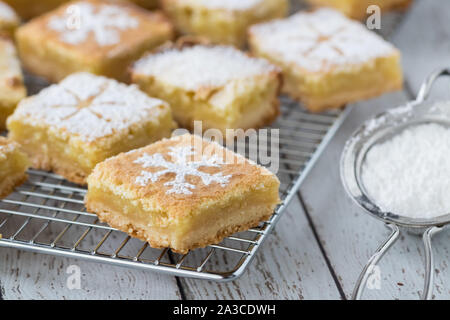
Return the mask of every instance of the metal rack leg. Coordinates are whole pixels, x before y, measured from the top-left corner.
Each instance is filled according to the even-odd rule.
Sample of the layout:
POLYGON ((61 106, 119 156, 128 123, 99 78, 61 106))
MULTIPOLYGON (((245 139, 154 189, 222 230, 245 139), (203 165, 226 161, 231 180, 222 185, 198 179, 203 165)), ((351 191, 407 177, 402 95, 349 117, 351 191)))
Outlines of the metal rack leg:
POLYGON ((352 300, 360 300, 371 272, 376 265, 390 248, 397 240, 399 238, 400 232, 399 228, 396 225, 390 224, 385 225, 390 229, 391 229, 391 233, 387 240, 383 243, 371 257, 362 271, 357 281, 356 285, 352 294, 352 300))

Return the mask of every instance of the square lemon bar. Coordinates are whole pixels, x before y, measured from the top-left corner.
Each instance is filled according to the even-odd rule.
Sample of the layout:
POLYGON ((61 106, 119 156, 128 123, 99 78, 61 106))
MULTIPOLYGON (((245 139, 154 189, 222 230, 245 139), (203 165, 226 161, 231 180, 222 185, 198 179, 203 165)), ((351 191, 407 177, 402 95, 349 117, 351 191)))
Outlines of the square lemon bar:
POLYGON ((136 60, 146 51, 172 38, 173 34, 172 25, 162 13, 148 11, 130 3, 101 0, 83 0, 69 3, 54 10, 29 22, 18 29, 16 35, 19 52, 25 68, 37 75, 42 76, 53 82, 59 81, 73 72, 85 71, 127 82, 128 78, 127 69, 132 61, 136 60))
POLYGON ((26 171, 28 168, 30 163, 28 158, 25 153, 20 150, 20 145, 3 137, 0 137, 0 198, 5 197, 13 191, 15 187, 23 183, 27 178, 26 171))
POLYGON ((85 200, 87 210, 96 213, 102 221, 131 235, 148 242, 153 248, 171 247, 175 252, 185 253, 189 250, 219 242, 225 237, 233 233, 246 230, 269 218, 279 201, 279 180, 271 172, 240 156, 214 142, 209 142, 198 136, 186 134, 160 141, 146 147, 113 157, 97 165, 88 179, 88 190, 85 200))
POLYGON ((97 163, 121 152, 143 146, 170 135, 174 125, 169 106, 163 101, 149 97, 134 86, 129 86, 107 78, 86 73, 77 73, 68 77, 61 82, 44 89, 38 94, 22 100, 13 114, 8 118, 7 125, 11 139, 20 143, 25 151, 30 157, 34 168, 52 171, 75 183, 84 184, 88 176, 97 163))
POLYGON ((309 3, 314 6, 326 6, 334 8, 340 11, 349 17, 356 19, 363 19, 367 14, 367 8, 372 5, 377 5, 383 12, 385 11, 399 9, 404 9, 408 7, 412 1, 410 0, 376 0, 378 1, 370 0, 308 0, 309 3))
POLYGON ((280 18, 286 15, 288 8, 288 0, 162 0, 162 7, 174 23, 179 33, 204 37, 215 43, 230 44, 242 47, 246 42, 246 33, 249 26, 255 23, 266 21, 276 18, 280 18))
POLYGON ((165 100, 171 105, 175 120, 182 126, 192 129, 194 121, 202 121, 203 130, 214 128, 221 130, 225 134, 226 129, 249 128, 261 127, 272 122, 279 113, 279 102, 277 96, 281 85, 279 69, 263 59, 253 58, 230 46, 185 45, 181 44, 155 53, 148 54, 134 64, 132 68, 132 81, 139 85, 141 89, 150 95, 165 100))
POLYGON ((251 51, 256 55, 267 59, 282 68, 284 79, 283 91, 292 97, 303 102, 309 110, 317 112, 329 108, 336 108, 348 103, 377 96, 385 92, 401 89, 403 80, 399 51, 379 36, 368 30, 360 23, 349 19, 337 11, 325 8, 310 12, 300 12, 288 18, 254 26, 249 31, 251 51))
POLYGON ((6 127, 6 120, 9 115, 12 114, 16 106, 20 100, 26 97, 26 89, 23 82, 23 77, 20 64, 14 44, 9 39, 1 38, 0 36, 0 130, 4 130, 6 127))
POLYGON ((0 35, 3 36, 10 37, 12 38, 16 29, 19 25, 20 23, 20 19, 13 9, 8 5, 0 0, 0 35))

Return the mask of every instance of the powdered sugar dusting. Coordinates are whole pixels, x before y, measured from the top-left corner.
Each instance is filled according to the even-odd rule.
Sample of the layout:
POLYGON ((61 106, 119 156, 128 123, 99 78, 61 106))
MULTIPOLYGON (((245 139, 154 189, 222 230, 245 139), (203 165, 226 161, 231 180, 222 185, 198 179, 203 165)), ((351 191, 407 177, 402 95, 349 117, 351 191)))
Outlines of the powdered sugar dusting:
POLYGON ((212 9, 216 9, 237 10, 244 10, 252 8, 261 3, 264 0, 195 0, 191 1, 187 1, 187 3, 192 5, 201 6, 212 9))
POLYGON ((17 144, 13 143, 8 143, 4 145, 0 145, 0 155, 5 155, 3 154, 7 153, 14 151, 17 147, 17 144))
POLYGON ((48 27, 53 30, 57 31, 61 34, 60 39, 64 42, 75 45, 85 42, 91 34, 97 43, 101 46, 113 45, 120 42, 120 31, 137 28, 139 24, 138 20, 127 13, 124 7, 113 5, 106 5, 102 4, 94 6, 93 4, 86 2, 78 2, 69 6, 63 15, 52 17, 48 23, 48 27))
POLYGON ((18 16, 17 15, 11 7, 5 3, 0 1, 0 19, 5 20, 9 22, 15 22, 19 20, 18 16))
POLYGON ((203 184, 207 186, 213 183, 217 183, 223 187, 229 182, 231 175, 224 176, 221 172, 210 174, 199 170, 203 167, 209 167, 220 168, 221 165, 225 164, 223 160, 215 155, 208 157, 202 154, 200 159, 190 160, 191 156, 196 155, 196 151, 194 147, 188 146, 179 146, 175 147, 170 147, 169 155, 172 161, 166 160, 163 154, 157 153, 152 155, 144 154, 133 162, 137 164, 141 164, 143 168, 166 168, 160 171, 152 172, 143 170, 136 180, 137 185, 146 186, 150 182, 156 182, 163 176, 168 173, 175 173, 174 179, 165 183, 164 186, 168 187, 166 194, 182 194, 189 195, 194 192, 190 191, 196 188, 195 184, 190 183, 185 179, 189 176, 196 176, 201 178, 203 184))
POLYGON ((231 47, 223 46, 216 46, 212 47, 197 45, 198 46, 188 47, 181 49, 172 49, 152 55, 148 55, 137 62, 134 67, 136 73, 157 77, 158 80, 186 90, 195 90, 204 87, 219 87, 224 85, 231 81, 238 79, 244 79, 267 73, 277 69, 264 59, 251 58, 240 51, 231 47))
POLYGON ((145 120, 156 119, 160 112, 159 106, 164 105, 169 108, 163 101, 149 97, 135 86, 128 86, 111 79, 86 73, 77 73, 68 77, 59 84, 53 85, 43 90, 37 95, 22 101, 12 117, 20 117, 22 121, 26 121, 36 125, 46 124, 54 128, 61 129, 70 133, 78 135, 85 141, 89 142, 127 128, 133 124, 145 120))
POLYGON ((346 67, 360 63, 364 63, 372 59, 389 55, 395 52, 395 48, 376 34, 368 30, 360 23, 349 19, 335 10, 324 8, 311 13, 305 12, 298 13, 288 18, 253 26, 250 30, 251 34, 256 40, 262 51, 281 56, 283 59, 311 72, 318 72, 337 67, 346 67))
POLYGON ((404 130, 400 134, 385 142, 374 146, 368 151, 362 171, 362 181, 368 193, 382 210, 407 217, 427 219, 450 213, 450 160, 450 129, 437 124, 426 124, 414 126, 404 130))

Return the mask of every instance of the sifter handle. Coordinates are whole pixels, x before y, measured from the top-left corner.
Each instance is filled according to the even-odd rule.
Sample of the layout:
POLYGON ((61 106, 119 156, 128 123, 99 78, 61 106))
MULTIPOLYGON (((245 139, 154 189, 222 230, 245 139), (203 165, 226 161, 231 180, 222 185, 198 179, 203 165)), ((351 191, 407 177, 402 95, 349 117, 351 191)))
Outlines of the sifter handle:
MULTIPOLYGON (((391 231, 391 233, 385 241, 375 252, 370 258, 366 265, 359 276, 352 294, 352 300, 360 300, 369 278, 375 266, 398 239, 400 234, 400 230, 399 227, 393 224, 385 224, 391 231)), ((420 299, 427 300, 432 299, 432 295, 434 282, 434 260, 431 240, 433 236, 442 230, 442 227, 433 226, 427 229, 423 234, 423 239, 425 250, 425 278, 424 289, 420 299)))
POLYGON ((444 68, 435 71, 428 76, 422 84, 419 91, 415 101, 419 103, 424 101, 428 97, 431 90, 434 84, 437 79, 443 76, 450 76, 450 69, 448 68, 444 68))

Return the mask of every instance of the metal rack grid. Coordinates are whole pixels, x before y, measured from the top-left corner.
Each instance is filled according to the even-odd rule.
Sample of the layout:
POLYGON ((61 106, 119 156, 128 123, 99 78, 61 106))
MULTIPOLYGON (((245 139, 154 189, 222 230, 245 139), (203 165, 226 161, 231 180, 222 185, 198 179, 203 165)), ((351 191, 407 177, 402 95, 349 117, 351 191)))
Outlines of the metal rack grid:
POLYGON ((318 114, 310 114, 295 103, 282 97, 282 115, 272 127, 279 128, 279 165, 278 176, 281 182, 280 194, 283 201, 269 220, 250 230, 228 237, 222 243, 191 251, 184 255, 176 254, 167 249, 154 249, 148 245, 100 222, 96 215, 85 211, 83 200, 86 190, 54 174, 41 171, 29 170, 29 179, 10 196, 0 201, 0 246, 28 250, 43 253, 84 259, 123 266, 158 271, 175 275, 219 281, 233 280, 244 272, 286 208, 312 166, 348 113, 349 109, 318 114))

